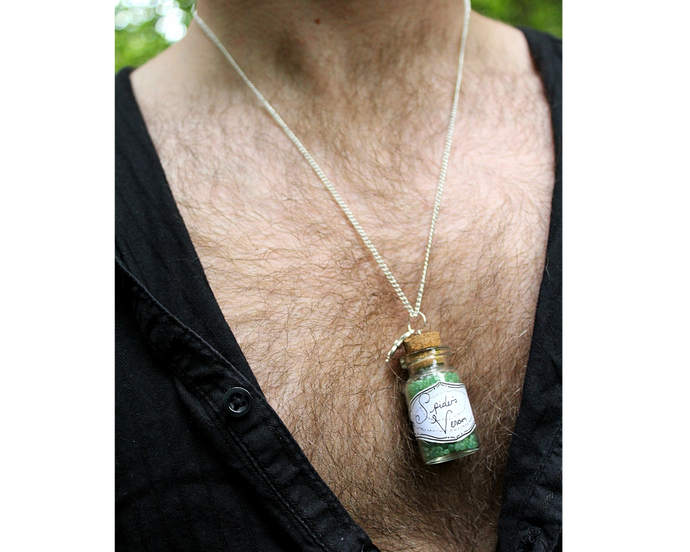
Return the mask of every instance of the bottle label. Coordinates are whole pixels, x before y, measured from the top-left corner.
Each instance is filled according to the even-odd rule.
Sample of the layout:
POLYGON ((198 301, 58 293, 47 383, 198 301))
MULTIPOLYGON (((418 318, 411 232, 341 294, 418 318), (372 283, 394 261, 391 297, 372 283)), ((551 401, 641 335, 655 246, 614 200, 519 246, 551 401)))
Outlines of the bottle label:
POLYGON ((440 381, 416 394, 410 402, 409 409, 415 437, 424 441, 441 443, 459 441, 472 432, 475 428, 475 423, 468 396, 464 384, 440 381))

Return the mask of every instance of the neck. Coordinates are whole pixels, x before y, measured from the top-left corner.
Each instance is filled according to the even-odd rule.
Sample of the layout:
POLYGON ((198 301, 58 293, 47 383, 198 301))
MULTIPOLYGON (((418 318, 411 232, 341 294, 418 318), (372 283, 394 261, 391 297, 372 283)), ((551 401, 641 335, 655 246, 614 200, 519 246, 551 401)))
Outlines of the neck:
MULTIPOLYGON (((329 2, 313 0, 257 0, 250 3, 239 0, 199 0, 196 10, 259 88, 298 90, 302 98, 306 94, 332 99, 350 95, 359 97, 375 90, 382 91, 399 87, 403 78, 418 83, 420 78, 454 80, 464 12, 462 0, 340 0, 329 2)), ((207 57, 209 65, 224 65, 223 72, 231 69, 221 55, 207 57)), ((202 31, 194 24, 189 34, 198 38, 202 31)), ((203 48, 215 47, 208 42, 203 48)))

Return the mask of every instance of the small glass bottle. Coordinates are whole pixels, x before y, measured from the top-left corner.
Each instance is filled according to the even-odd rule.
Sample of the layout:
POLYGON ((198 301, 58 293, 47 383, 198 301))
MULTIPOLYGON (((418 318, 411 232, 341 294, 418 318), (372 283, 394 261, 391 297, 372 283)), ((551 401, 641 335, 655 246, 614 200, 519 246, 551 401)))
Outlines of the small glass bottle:
POLYGON ((406 354, 401 357, 400 364, 410 373, 404 389, 414 433, 418 443, 423 460, 428 465, 441 463, 463 457, 478 451, 479 447, 475 422, 466 389, 456 369, 447 364, 451 349, 441 345, 439 332, 429 332, 412 336, 403 342, 406 354))

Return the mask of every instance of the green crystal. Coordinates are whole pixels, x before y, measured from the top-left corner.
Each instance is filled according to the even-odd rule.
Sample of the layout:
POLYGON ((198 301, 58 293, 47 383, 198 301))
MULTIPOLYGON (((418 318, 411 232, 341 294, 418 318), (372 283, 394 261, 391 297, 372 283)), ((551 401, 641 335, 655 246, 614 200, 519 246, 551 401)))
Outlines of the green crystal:
MULTIPOLYGON (((456 442, 440 444, 419 440, 419 447, 423 457, 426 462, 436 460, 440 457, 451 455, 455 453, 468 450, 471 451, 478 448, 478 441, 473 431, 470 435, 461 440, 456 442)), ((425 375, 420 379, 408 383, 406 391, 409 400, 424 390, 434 385, 438 382, 443 381, 451 383, 461 383, 461 377, 454 371, 442 371, 425 375)))

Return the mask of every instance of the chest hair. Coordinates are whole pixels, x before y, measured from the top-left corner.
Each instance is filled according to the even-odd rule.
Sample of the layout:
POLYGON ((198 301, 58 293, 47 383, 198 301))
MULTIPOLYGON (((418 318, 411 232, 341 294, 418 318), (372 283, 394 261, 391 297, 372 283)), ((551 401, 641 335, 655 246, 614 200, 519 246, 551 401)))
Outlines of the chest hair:
MULTIPOLYGON (((330 196, 291 145, 266 119, 248 119, 241 109, 200 123, 193 117, 174 123, 167 117, 146 117, 176 200, 219 304, 266 396, 324 480, 382 550, 493 550, 508 446, 518 410, 544 260, 553 177, 553 157, 549 116, 537 77, 491 80, 483 76, 480 94, 473 95, 471 77, 467 77, 422 309, 453 353, 452 361, 466 383, 477 423, 481 452, 464 459, 429 468, 420 463, 401 392, 406 376, 396 363, 384 365, 385 352, 404 329, 407 315, 384 276, 330 196)), ((443 127, 429 130, 428 151, 416 140, 348 139, 344 132, 315 152, 394 273, 412 303, 416 296, 434 197, 443 127)))

